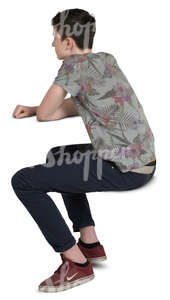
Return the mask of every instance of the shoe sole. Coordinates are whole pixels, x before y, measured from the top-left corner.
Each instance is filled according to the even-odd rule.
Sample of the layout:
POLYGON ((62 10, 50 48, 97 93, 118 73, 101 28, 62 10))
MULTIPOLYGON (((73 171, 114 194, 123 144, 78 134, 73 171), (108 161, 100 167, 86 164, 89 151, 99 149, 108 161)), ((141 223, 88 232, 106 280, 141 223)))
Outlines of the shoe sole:
POLYGON ((95 275, 91 275, 89 276, 82 278, 84 279, 79 279, 69 283, 69 282, 66 283, 57 287, 53 286, 45 286, 39 287, 39 291, 44 292, 57 292, 66 290, 82 284, 87 282, 93 279, 94 279, 95 275))
POLYGON ((86 259, 92 263, 99 262, 107 260, 107 257, 105 256, 101 257, 91 258, 88 258, 86 259))

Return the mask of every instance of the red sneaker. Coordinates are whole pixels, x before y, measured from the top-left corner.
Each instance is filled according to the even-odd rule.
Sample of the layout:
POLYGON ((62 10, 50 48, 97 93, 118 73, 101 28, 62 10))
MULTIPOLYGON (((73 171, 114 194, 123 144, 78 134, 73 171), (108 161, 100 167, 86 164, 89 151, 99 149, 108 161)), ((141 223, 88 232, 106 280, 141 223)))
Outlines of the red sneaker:
POLYGON ((60 254, 63 262, 62 263, 52 276, 43 281, 39 286, 39 291, 46 292, 56 292, 65 290, 76 286, 85 283, 90 280, 94 279, 94 274, 92 266, 90 262, 89 262, 87 266, 83 267, 81 267, 77 265, 72 261, 67 258, 61 253, 60 254))
POLYGON ((88 260, 89 261, 92 263, 103 261, 107 259, 107 258, 103 245, 101 245, 101 244, 91 248, 87 248, 81 245, 80 242, 80 237, 77 244, 80 249, 84 255, 88 260))

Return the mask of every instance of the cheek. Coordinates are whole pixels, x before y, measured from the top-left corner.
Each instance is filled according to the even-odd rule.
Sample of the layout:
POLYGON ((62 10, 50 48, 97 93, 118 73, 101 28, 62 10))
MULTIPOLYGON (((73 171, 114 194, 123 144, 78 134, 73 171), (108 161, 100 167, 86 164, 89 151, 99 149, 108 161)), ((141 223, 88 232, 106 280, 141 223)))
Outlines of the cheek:
POLYGON ((57 48, 56 48, 59 53, 62 53, 62 49, 58 44, 57 48))
POLYGON ((59 48, 56 42, 55 44, 55 49, 58 50, 59 48))
POLYGON ((55 48, 58 49, 60 48, 58 43, 57 42, 56 40, 55 44, 55 48))

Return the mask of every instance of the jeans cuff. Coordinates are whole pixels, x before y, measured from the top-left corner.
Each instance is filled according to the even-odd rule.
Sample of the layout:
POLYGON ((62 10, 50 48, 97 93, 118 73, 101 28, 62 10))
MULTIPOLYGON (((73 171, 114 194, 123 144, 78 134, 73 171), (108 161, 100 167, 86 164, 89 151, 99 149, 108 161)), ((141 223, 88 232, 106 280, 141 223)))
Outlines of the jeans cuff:
POLYGON ((63 252, 69 249, 75 245, 76 244, 76 240, 73 236, 73 239, 68 243, 63 246, 59 247, 55 248, 57 247, 53 247, 53 249, 57 252, 63 252))
POLYGON ((72 227, 74 232, 79 232, 81 227, 90 226, 95 226, 95 223, 93 219, 91 222, 88 222, 75 225, 77 224, 73 224, 73 226, 72 227))

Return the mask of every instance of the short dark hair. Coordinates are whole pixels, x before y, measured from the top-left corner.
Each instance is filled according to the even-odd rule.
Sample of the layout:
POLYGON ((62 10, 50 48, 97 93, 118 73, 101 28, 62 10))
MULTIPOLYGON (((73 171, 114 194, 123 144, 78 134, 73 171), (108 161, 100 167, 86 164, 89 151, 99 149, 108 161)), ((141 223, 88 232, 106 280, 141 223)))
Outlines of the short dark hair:
POLYGON ((60 34, 62 42, 66 37, 71 37, 75 42, 78 48, 82 50, 86 48, 92 49, 94 36, 96 31, 96 22, 95 17, 88 12, 84 10, 76 8, 74 9, 68 9, 61 12, 59 12, 52 18, 51 23, 57 30, 57 32, 60 34))

